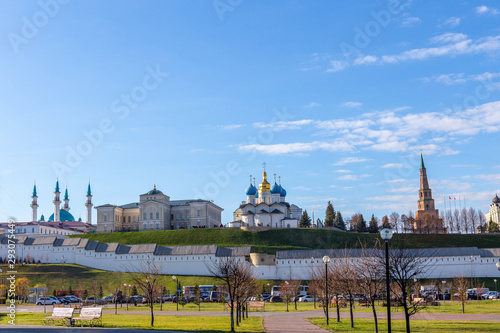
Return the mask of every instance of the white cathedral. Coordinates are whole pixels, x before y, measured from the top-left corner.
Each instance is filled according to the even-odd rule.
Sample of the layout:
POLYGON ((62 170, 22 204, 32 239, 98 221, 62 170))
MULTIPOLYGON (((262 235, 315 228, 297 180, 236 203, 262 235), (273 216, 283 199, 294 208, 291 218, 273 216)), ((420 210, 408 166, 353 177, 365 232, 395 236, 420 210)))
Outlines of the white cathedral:
POLYGON ((233 221, 229 223, 229 227, 257 227, 280 228, 298 228, 299 221, 303 210, 294 204, 290 204, 286 200, 287 191, 281 186, 281 176, 278 184, 275 179, 272 189, 270 184, 267 180, 267 174, 264 168, 263 175, 263 179, 259 186, 259 190, 255 185, 255 178, 250 177, 250 184, 246 190, 246 201, 242 201, 240 207, 233 212, 233 221))

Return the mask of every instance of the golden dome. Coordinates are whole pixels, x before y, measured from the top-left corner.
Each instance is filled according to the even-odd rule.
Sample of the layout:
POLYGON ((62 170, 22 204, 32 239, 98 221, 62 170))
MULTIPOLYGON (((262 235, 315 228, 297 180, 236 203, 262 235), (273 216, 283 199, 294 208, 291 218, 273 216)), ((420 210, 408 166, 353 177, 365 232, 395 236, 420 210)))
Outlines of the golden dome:
POLYGON ((270 188, 271 188, 270 184, 267 180, 267 174, 265 170, 264 169, 263 176, 263 181, 261 182, 259 186, 259 190, 261 193, 266 192, 270 192, 270 188))

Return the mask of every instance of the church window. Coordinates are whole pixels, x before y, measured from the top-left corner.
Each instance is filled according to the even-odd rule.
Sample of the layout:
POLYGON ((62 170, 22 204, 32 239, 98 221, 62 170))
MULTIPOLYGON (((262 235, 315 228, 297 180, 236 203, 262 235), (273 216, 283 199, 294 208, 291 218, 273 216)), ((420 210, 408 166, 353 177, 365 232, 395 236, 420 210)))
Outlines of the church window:
POLYGON ((136 216, 133 216, 133 222, 136 222, 136 216))
POLYGON ((104 214, 104 221, 106 222, 108 217, 107 214, 104 214))
POLYGON ((126 217, 122 217, 122 222, 125 223, 126 221, 126 217))
POLYGON ((156 225, 156 229, 159 229, 159 225, 160 226, 158 222, 156 225))
POLYGON ((147 230, 147 224, 144 224, 144 230, 147 230))
POLYGON ((129 224, 131 221, 131 217, 129 215, 128 220, 129 224))
POLYGON ((201 210, 198 209, 197 211, 197 215, 198 217, 201 216, 201 210))
POLYGON ((181 220, 184 220, 184 214, 181 214, 181 220))
POLYGON ((156 212, 156 218, 159 219, 159 212, 156 212))
POLYGON ((179 215, 177 212, 175 219, 178 220, 179 220, 179 215))
POLYGON ((104 229, 104 231, 107 232, 107 226, 105 224, 104 229))
POLYGON ((189 213, 186 213, 186 219, 189 219, 189 213))
POLYGON ((150 215, 150 219, 153 219, 153 213, 151 211, 150 215))

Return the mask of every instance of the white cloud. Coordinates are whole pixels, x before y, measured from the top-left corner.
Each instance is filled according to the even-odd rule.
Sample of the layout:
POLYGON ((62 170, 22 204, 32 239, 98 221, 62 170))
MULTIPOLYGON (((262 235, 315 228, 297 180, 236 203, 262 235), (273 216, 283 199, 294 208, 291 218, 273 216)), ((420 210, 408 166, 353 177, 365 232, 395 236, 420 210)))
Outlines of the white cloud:
POLYGON ((342 103, 342 106, 345 107, 353 108, 357 107, 361 107, 362 105, 362 103, 360 102, 355 102, 349 101, 351 102, 346 102, 342 103))
POLYGON ((245 125, 239 124, 232 124, 228 125, 223 125, 217 126, 220 128, 224 130, 231 130, 238 129, 244 126, 245 125))
POLYGON ((461 24, 461 18, 459 17, 449 17, 440 24, 437 26, 441 27, 442 26, 455 27, 461 24))
POLYGON ((348 175, 344 175, 338 178, 338 180, 352 181, 356 181, 361 179, 366 178, 371 176, 371 174, 363 174, 359 175, 349 174, 348 175))
POLYGON ((481 15, 495 15, 499 14, 499 11, 497 9, 485 6, 486 5, 482 5, 475 8, 475 10, 476 14, 481 15))
POLYGON ((435 44, 454 43, 462 41, 467 39, 467 35, 460 33, 445 33, 440 35, 439 35, 432 38, 430 40, 431 43, 435 44))
POLYGON ((347 164, 356 163, 360 163, 362 162, 369 161, 369 159, 356 157, 345 157, 347 158, 343 158, 339 161, 333 164, 335 166, 339 166, 347 164))
POLYGON ((330 60, 329 66, 326 71, 329 72, 335 72, 340 71, 352 65, 389 64, 394 64, 407 61, 424 60, 435 57, 454 56, 469 54, 491 53, 500 50, 500 36, 488 36, 474 40, 469 38, 465 34, 457 33, 446 33, 441 35, 431 38, 431 42, 440 45, 435 47, 411 49, 398 54, 375 56, 377 55, 362 55, 358 57, 351 62, 344 60, 330 60))
POLYGON ((402 168, 404 165, 401 163, 389 163, 384 165, 380 168, 402 168))
POLYGON ((405 18, 404 18, 401 24, 403 26, 412 26, 416 24, 421 22, 421 19, 417 17, 407 17, 405 18))
POLYGON ((327 68, 326 72, 335 72, 340 71, 344 69, 348 66, 348 63, 346 61, 332 60, 330 62, 330 67, 327 68))
POLYGON ((12 174, 12 170, 6 169, 2 170, 0 170, 0 176, 8 176, 8 175, 12 174))
POLYGON ((313 189, 311 188, 310 188, 303 186, 299 186, 291 188, 294 190, 303 191, 309 191, 313 189))
POLYGON ((426 82, 433 82, 440 83, 448 85, 460 84, 473 81, 478 82, 482 82, 489 89, 496 89, 500 88, 500 83, 496 82, 491 82, 492 80, 500 77, 500 72, 492 73, 486 72, 479 74, 466 75, 463 73, 454 73, 444 74, 428 77, 422 78, 426 82))
POLYGON ((315 102, 312 102, 308 104, 303 107, 305 109, 306 109, 312 108, 319 107, 322 105, 315 102))
POLYGON ((343 169, 339 169, 335 171, 338 173, 349 173, 353 171, 349 170, 343 169))
POLYGON ((277 131, 282 130, 292 130, 301 129, 302 127, 310 124, 313 123, 313 120, 304 119, 306 120, 290 121, 281 121, 270 123, 254 123, 254 126, 258 128, 270 128, 277 131))
POLYGON ((243 145, 238 148, 239 150, 246 151, 255 151, 260 153, 272 155, 276 155, 292 153, 302 153, 309 152, 317 150, 332 151, 340 152, 351 151, 353 148, 349 143, 341 141, 332 142, 318 141, 307 143, 300 143, 279 144, 263 145, 259 144, 243 145))

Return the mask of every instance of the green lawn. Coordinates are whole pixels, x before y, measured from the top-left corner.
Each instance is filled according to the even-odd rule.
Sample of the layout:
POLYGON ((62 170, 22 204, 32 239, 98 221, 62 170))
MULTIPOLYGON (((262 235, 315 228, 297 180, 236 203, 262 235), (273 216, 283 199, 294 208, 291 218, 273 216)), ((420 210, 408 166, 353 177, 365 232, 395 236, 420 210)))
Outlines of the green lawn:
MULTIPOLYGON (((321 229, 280 229, 257 232, 244 231, 239 229, 223 228, 221 229, 204 229, 166 230, 76 235, 70 237, 83 237, 102 242, 117 242, 125 244, 155 243, 159 245, 204 245, 215 244, 219 246, 252 246, 252 252, 274 254, 279 250, 314 249, 328 249, 335 248, 356 247, 359 239, 368 242, 369 245, 373 245, 379 234, 344 232, 321 229)), ((471 247, 475 246, 484 248, 497 247, 500 242, 500 234, 474 234, 470 235, 446 234, 395 234, 391 242, 393 244, 402 243, 411 248, 460 247, 471 247)))
MULTIPOLYGON (((470 301, 465 304, 465 314, 500 314, 500 301, 492 300, 479 301, 479 307, 477 301, 470 301)), ((440 306, 429 306, 426 308, 421 310, 422 312, 433 313, 453 313, 458 314, 462 313, 462 306, 460 302, 454 301, 448 301, 444 302, 440 302, 440 306)), ((370 307, 356 305, 354 312, 372 312, 370 307)), ((391 307, 392 312, 403 312, 403 307, 391 307)), ((375 306, 378 313, 387 311, 385 307, 375 306)), ((342 308, 341 311, 349 311, 349 308, 342 308)))
MULTIPOLYGON (((227 308, 224 310, 224 304, 220 303, 202 302, 200 306, 200 311, 229 311, 227 308)), ((265 303, 265 312, 286 312, 286 303, 265 303)), ((314 306, 313 303, 303 303, 297 302, 297 310, 295 310, 293 302, 289 304, 289 312, 298 311, 305 311, 314 310, 314 306)), ((192 303, 188 303, 183 306, 179 304, 179 311, 198 311, 198 305, 192 303)), ((148 311, 150 308, 146 305, 140 305, 136 306, 129 304, 129 311, 148 311)), ((163 311, 176 311, 177 308, 175 303, 167 302, 162 305, 163 311)), ((154 307, 154 311, 160 311, 160 305, 155 303, 154 307)), ((122 308, 119 304, 117 309, 122 311, 127 309, 124 303, 122 308)), ((114 308, 106 308, 105 311, 113 311, 116 309, 114 308)), ((262 311, 260 310, 251 309, 250 312, 257 311, 262 311)), ((321 309, 318 305, 317 310, 321 309)))
MULTIPOLYGON (((188 331, 193 331, 221 333, 230 331, 230 321, 229 317, 215 316, 155 316, 155 322, 154 329, 188 331)), ((123 328, 146 329, 151 329, 150 322, 150 316, 146 315, 118 315, 103 313, 103 328, 123 328)), ((16 325, 43 325, 43 319, 48 315, 37 313, 18 313, 16 316, 16 325)), ((244 320, 241 326, 236 328, 236 332, 264 332, 262 318, 256 317, 252 317, 244 320)), ((0 324, 8 324, 8 317, 4 314, 0 314, 0 324)))
MULTIPOLYGON (((412 333, 441 333, 445 332, 464 333, 488 332, 489 333, 500 332, 500 326, 498 322, 472 321, 468 322, 462 321, 439 321, 413 320, 410 323, 412 333)), ((340 333, 349 332, 372 333, 374 330, 373 320, 367 319, 355 319, 354 323, 355 329, 350 328, 350 321, 345 319, 338 323, 334 320, 330 320, 330 324, 327 328, 325 318, 307 318, 310 322, 332 332, 340 333)), ((391 320, 392 332, 405 332, 405 320, 391 320)), ((379 320, 379 332, 387 332, 387 320, 379 320)))

